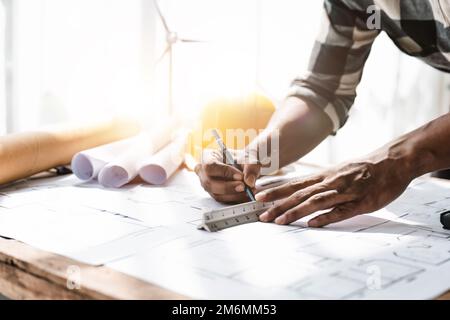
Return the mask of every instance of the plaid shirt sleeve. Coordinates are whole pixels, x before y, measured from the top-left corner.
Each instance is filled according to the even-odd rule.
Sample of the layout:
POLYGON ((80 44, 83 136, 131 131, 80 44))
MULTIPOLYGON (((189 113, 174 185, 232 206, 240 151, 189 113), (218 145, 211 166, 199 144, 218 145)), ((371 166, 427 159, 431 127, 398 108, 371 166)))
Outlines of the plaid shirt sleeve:
POLYGON ((354 102, 356 95, 356 88, 361 79, 364 65, 367 59, 374 41, 379 34, 379 30, 369 30, 366 24, 367 19, 361 15, 361 11, 353 11, 345 4, 345 0, 325 0, 321 29, 314 45, 309 64, 308 71, 302 76, 297 78, 293 81, 289 96, 294 96, 322 108, 332 121, 334 133, 346 122, 349 111, 354 102))

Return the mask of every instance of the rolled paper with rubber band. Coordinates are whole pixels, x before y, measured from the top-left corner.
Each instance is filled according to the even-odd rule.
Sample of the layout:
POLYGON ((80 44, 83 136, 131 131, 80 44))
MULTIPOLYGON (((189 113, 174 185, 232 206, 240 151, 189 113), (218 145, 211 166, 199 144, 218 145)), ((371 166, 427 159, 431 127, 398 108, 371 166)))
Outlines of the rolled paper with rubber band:
POLYGON ((5 184, 20 179, 25 178, 37 173, 59 166, 65 165, 70 163, 73 156, 80 151, 122 139, 135 135, 140 131, 140 126, 139 122, 131 119, 115 118, 115 119, 96 122, 83 125, 67 124, 50 127, 35 131, 12 134, 0 137, 0 184, 5 184))

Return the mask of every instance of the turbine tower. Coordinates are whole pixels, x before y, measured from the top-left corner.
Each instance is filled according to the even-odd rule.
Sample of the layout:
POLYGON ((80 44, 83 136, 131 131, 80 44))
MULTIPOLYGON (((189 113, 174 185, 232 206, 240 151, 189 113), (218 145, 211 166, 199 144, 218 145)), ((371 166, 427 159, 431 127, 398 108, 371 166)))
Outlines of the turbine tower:
POLYGON ((173 115, 173 79, 174 75, 173 60, 173 46, 179 42, 186 43, 203 43, 206 41, 196 40, 192 39, 180 38, 177 32, 173 31, 169 26, 165 17, 160 8, 158 0, 154 0, 156 11, 161 22, 164 28, 166 35, 165 37, 166 45, 165 49, 161 55, 156 61, 157 66, 167 55, 169 60, 168 81, 168 109, 169 115, 173 115))

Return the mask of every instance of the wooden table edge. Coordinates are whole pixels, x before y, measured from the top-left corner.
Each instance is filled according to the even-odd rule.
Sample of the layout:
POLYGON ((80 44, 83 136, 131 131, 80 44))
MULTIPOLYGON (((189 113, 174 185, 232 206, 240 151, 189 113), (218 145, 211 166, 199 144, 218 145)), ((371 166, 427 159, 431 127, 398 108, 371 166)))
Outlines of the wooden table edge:
POLYGON ((187 297, 104 266, 93 266, 62 256, 41 250, 16 240, 0 238, 0 293, 8 298, 16 299, 127 299, 163 299, 172 300, 189 299, 187 297), (74 270, 79 273, 75 277, 70 273, 74 270))

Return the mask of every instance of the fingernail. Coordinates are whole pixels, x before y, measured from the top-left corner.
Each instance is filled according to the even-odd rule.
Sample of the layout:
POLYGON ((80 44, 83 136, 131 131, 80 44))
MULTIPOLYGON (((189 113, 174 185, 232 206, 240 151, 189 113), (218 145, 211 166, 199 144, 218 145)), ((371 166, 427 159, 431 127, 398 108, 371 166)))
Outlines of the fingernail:
POLYGON ((269 216, 268 212, 266 212, 262 213, 259 217, 260 221, 267 222, 268 222, 268 216, 269 216))
POLYGON ((266 193, 264 192, 260 192, 256 194, 255 197, 257 201, 263 201, 266 195, 266 193))
POLYGON ((308 226, 311 227, 318 227, 318 221, 313 219, 313 220, 308 221, 308 226))
POLYGON ((239 185, 235 187, 235 191, 238 192, 243 192, 244 190, 244 186, 243 185, 239 185))
POLYGON ((275 219, 275 223, 278 224, 285 224, 285 219, 282 217, 277 217, 279 218, 275 219))
POLYGON ((233 177, 234 180, 242 180, 242 175, 238 174, 234 174, 233 177))
POLYGON ((256 179, 254 175, 251 175, 247 177, 247 182, 250 187, 254 187, 255 185, 255 181, 256 179))

